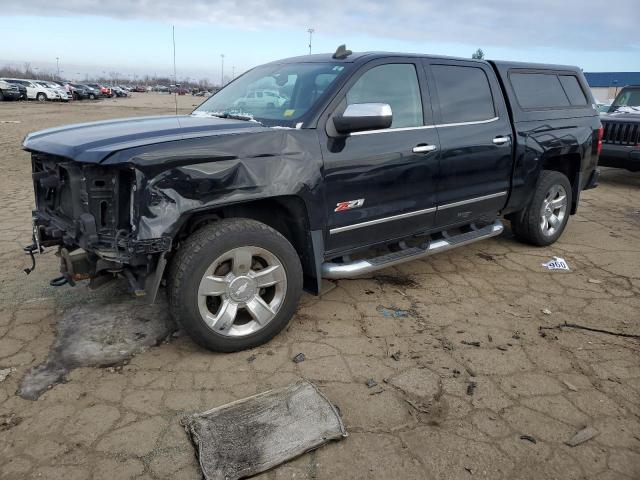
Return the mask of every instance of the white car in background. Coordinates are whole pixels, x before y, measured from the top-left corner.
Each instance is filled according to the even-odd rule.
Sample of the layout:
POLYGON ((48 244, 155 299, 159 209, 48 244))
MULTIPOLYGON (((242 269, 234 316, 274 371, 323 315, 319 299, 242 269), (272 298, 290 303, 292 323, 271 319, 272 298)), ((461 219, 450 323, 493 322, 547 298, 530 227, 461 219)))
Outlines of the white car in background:
POLYGON ((42 81, 36 81, 34 82, 52 91, 55 97, 49 97, 50 100, 69 101, 69 96, 65 88, 57 84, 52 82, 42 81))
POLYGON ((234 103, 234 105, 240 108, 248 107, 269 108, 281 108, 288 100, 277 92, 270 90, 256 90, 247 93, 244 97, 238 98, 234 103))
POLYGON ((20 84, 26 87, 27 93, 27 99, 36 100, 43 102, 47 100, 60 100, 61 98, 60 94, 53 90, 38 83, 34 80, 7 78, 1 78, 9 83, 20 84))

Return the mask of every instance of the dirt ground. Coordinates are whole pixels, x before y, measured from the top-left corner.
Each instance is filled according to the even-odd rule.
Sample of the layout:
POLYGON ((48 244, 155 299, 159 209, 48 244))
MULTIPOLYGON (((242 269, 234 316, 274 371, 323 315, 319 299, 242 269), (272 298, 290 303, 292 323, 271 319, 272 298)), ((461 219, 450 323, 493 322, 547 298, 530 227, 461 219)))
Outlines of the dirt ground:
MULTIPOLYGON (((549 248, 534 248, 517 243, 508 231, 497 238, 387 270, 375 278, 339 282, 321 298, 306 296, 289 328, 264 347, 235 354, 212 354, 178 333, 116 368, 82 367, 67 373, 65 383, 55 385, 34 402, 15 395, 26 372, 45 360, 64 312, 79 305, 101 311, 103 302, 134 303, 114 288, 90 293, 83 287, 50 287, 47 282, 58 273, 53 251, 42 256, 34 273, 27 278, 22 270, 31 264, 19 247, 29 242, 32 195, 29 156, 19 148, 26 133, 63 124, 119 117, 172 113, 173 96, 140 93, 133 98, 66 104, 0 103, 0 261, 0 429, 0 479, 198 479, 200 473, 193 449, 178 421, 185 412, 201 411, 303 378, 313 380, 341 412, 350 435, 261 475, 266 479, 400 478, 405 479, 640 479, 640 342, 636 339, 572 328, 538 330, 567 322, 628 334, 640 334, 640 175, 616 170, 605 170, 599 188, 583 193, 578 215, 572 217, 562 240, 549 248), (564 443, 585 426, 594 428, 599 435, 573 448, 564 443), (541 264, 556 255, 565 258, 571 271, 547 271, 541 264), (291 360, 301 351, 307 359, 299 364, 291 360), (369 389, 368 378, 378 383, 369 389)), ((178 98, 181 112, 188 112, 199 100, 189 96, 178 98)))

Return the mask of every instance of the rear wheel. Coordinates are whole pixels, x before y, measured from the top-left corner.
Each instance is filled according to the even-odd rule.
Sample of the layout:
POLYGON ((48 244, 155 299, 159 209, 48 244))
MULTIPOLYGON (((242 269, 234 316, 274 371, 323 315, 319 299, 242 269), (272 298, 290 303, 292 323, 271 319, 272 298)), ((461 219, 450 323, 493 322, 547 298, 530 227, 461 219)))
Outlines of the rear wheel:
POLYGON ((571 184, 565 175, 559 172, 544 170, 530 203, 524 211, 514 217, 511 222, 513 232, 518 240, 535 245, 544 246, 554 243, 562 234, 567 224, 572 203, 572 195, 571 184))
POLYGON ((4 95, 2 91, 0 91, 0 101, 3 101, 4 99, 4 95))
POLYGON ((40 102, 43 102, 47 100, 47 98, 46 94, 42 93, 38 93, 36 97, 36 100, 40 102))
POLYGON ((264 224, 248 219, 226 219, 204 227, 195 233, 183 243, 173 261, 169 276, 169 292, 172 314, 181 327, 199 344, 213 351, 230 352, 254 347, 270 340, 286 326, 295 312, 302 289, 302 271, 299 258, 293 246, 278 232, 264 224))

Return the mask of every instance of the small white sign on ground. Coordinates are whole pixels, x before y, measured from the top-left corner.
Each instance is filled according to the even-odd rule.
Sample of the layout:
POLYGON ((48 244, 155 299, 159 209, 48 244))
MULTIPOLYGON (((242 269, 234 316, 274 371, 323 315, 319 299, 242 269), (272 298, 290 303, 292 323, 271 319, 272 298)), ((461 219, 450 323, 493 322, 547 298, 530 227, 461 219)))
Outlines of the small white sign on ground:
POLYGON ((560 257, 555 256, 547 262, 541 265, 545 267, 550 270, 570 270, 566 260, 560 257))

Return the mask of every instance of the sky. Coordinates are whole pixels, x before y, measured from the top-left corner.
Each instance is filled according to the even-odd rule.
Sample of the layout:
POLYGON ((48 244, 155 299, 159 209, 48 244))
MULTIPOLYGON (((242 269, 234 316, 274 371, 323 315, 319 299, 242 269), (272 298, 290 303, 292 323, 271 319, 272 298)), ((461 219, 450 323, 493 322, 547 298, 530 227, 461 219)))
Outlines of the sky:
POLYGON ((49 0, 25 0, 4 2, 0 10, 0 66, 23 67, 26 61, 40 71, 56 72, 56 57, 63 77, 77 79, 99 75, 135 78, 147 75, 170 76, 173 72, 172 26, 175 26, 177 75, 179 79, 202 79, 219 82, 222 68, 226 78, 268 61, 309 53, 309 28, 314 28, 312 53, 332 52, 343 42, 353 51, 396 51, 469 57, 478 48, 482 48, 487 58, 578 65, 586 71, 640 71, 640 13, 637 0, 618 0, 609 6, 600 0, 513 0, 509 1, 487 0, 325 0, 321 2, 278 0, 68 0, 53 3, 49 0))

